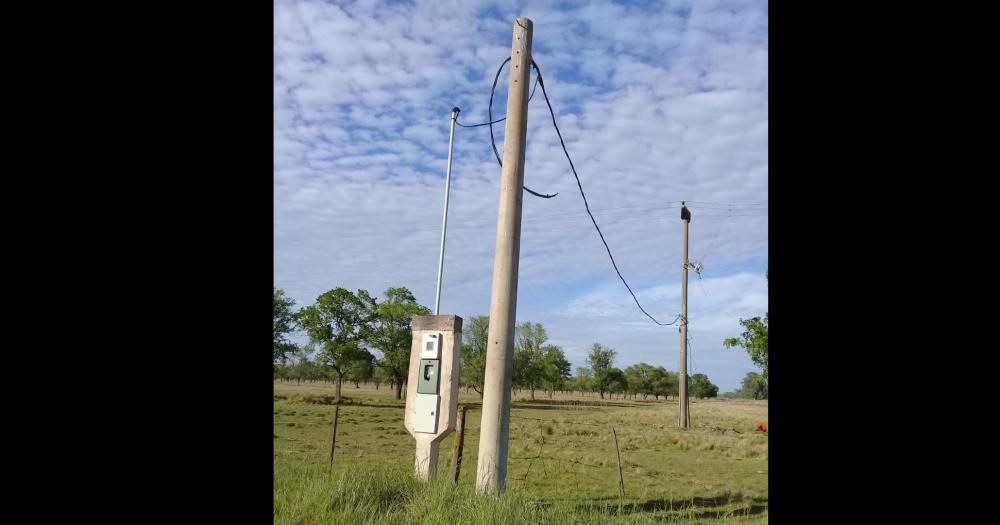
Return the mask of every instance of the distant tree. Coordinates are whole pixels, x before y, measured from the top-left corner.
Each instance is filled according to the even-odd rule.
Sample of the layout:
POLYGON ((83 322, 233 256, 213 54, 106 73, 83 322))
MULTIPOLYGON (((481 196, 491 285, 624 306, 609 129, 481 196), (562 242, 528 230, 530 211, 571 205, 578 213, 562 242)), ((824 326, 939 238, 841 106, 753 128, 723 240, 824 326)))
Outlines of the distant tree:
POLYGON ((316 361, 334 371, 336 380, 335 403, 339 404, 343 379, 349 367, 354 361, 366 359, 369 353, 361 347, 362 336, 371 320, 372 312, 369 306, 375 302, 365 290, 360 290, 355 294, 343 288, 338 287, 319 296, 315 304, 304 308, 300 312, 300 323, 308 335, 311 344, 318 349, 316 361))
POLYGON ((679 389, 679 378, 676 373, 668 372, 664 367, 656 367, 649 371, 651 392, 657 401, 659 396, 667 397, 673 395, 678 395, 679 389))
POLYGON ((386 381, 386 376, 384 370, 379 366, 375 366, 372 371, 372 375, 370 380, 375 386, 376 390, 378 390, 381 384, 386 381))
POLYGON ((613 367, 608 369, 607 370, 605 375, 606 381, 606 387, 608 392, 613 394, 615 393, 623 395, 628 389, 628 383, 624 372, 618 368, 613 367))
POLYGON ((653 393, 651 371, 652 373, 653 367, 645 363, 638 363, 627 367, 624 371, 628 384, 628 391, 634 398, 636 394, 641 394, 644 400, 653 393))
POLYGON ((288 340, 287 336, 295 331, 297 327, 297 315, 293 310, 295 304, 294 300, 286 296, 282 289, 273 288, 273 362, 285 363, 288 355, 295 352, 297 346, 288 340))
POLYGON ((356 389, 361 387, 359 383, 366 382, 372 378, 375 368, 375 356, 366 350, 363 350, 361 355, 356 359, 350 362, 347 366, 347 370, 344 377, 354 384, 356 389))
POLYGON ((464 342, 461 348, 461 365, 460 372, 462 384, 473 389, 482 399, 488 342, 488 330, 489 316, 470 316, 467 326, 463 327, 463 336, 464 342))
POLYGON ((735 393, 737 397, 748 399, 768 399, 768 390, 767 383, 760 374, 753 372, 749 372, 742 381, 740 389, 735 393))
POLYGON ((390 288, 385 291, 385 300, 379 304, 375 299, 371 299, 367 307, 372 312, 371 319, 362 332, 363 341, 382 353, 382 359, 378 361, 378 365, 393 382, 395 386, 395 399, 402 399, 402 386, 408 377, 412 341, 411 320, 414 315, 426 315, 430 312, 428 308, 418 304, 413 294, 406 287, 390 288))
POLYGON ((611 385, 611 379, 609 372, 613 365, 616 351, 599 343, 594 343, 587 359, 594 377, 594 388, 599 394, 602 400, 605 392, 608 392, 611 385))
POLYGON ((296 364, 289 368, 289 374, 291 379, 295 379, 298 385, 303 380, 312 382, 323 378, 323 374, 321 369, 315 362, 311 361, 305 352, 299 352, 296 364))
POLYGON ((542 346, 547 339, 547 334, 543 326, 539 323, 526 322, 516 326, 515 333, 515 345, 513 383, 518 386, 529 389, 533 401, 536 388, 541 385, 544 375, 544 355, 542 351, 542 346))
MULTIPOLYGON (((763 318, 755 317, 745 320, 741 318, 740 323, 745 329, 739 338, 728 338, 724 340, 723 345, 728 348, 735 347, 742 347, 748 352, 752 361, 762 369, 762 378, 766 382, 768 378, 768 313, 766 312, 763 318)), ((767 280, 767 271, 764 276, 767 280)))
POLYGON ((591 392, 594 388, 594 379, 593 372, 590 368, 584 367, 576 367, 576 373, 569 381, 569 385, 572 390, 582 392, 591 392))
POLYGON ((707 376, 703 374, 694 374, 691 378, 688 385, 690 395, 696 398, 708 398, 717 397, 718 393, 718 387, 710 382, 707 376))
POLYGON ((553 345, 546 345, 541 348, 542 356, 542 377, 541 382, 548 392, 551 399, 555 390, 563 390, 570 375, 571 365, 567 359, 561 347, 553 345))

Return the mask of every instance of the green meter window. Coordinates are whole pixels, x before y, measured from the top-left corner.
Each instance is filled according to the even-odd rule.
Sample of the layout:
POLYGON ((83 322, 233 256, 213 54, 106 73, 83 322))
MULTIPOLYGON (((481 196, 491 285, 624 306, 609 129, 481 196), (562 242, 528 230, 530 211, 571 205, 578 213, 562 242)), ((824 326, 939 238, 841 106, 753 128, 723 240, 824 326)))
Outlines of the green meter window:
POLYGON ((440 372, 440 359, 421 359, 418 378, 418 387, 417 392, 427 394, 439 394, 440 372))

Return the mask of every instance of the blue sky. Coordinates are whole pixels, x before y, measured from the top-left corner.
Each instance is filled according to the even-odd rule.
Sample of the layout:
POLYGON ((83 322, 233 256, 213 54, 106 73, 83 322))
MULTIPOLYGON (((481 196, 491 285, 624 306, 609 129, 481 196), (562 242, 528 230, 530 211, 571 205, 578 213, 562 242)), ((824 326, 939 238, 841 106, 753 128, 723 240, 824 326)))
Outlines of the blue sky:
MULTIPOLYGON (((704 373, 724 391, 736 389, 745 373, 757 370, 743 351, 722 349, 722 339, 741 333, 738 320, 767 311, 768 193, 768 51, 766 2, 378 2, 280 1, 274 3, 274 283, 303 306, 336 285, 380 295, 390 285, 410 287, 420 302, 433 309, 451 106, 461 107, 460 123, 485 122, 490 86, 499 64, 510 55, 513 18, 524 15, 534 22, 533 56, 541 68, 556 117, 593 211, 620 268, 647 311, 664 322, 680 312, 681 199, 690 202, 690 258, 704 261, 702 276, 690 274, 689 303, 692 373, 704 373)), ((616 275, 586 212, 539 90, 529 105, 525 181, 534 191, 560 194, 552 199, 524 198, 517 318, 544 324, 552 344, 562 345, 574 367, 581 366, 593 341, 615 347, 620 367, 641 361, 677 370, 679 337, 675 327, 657 327, 639 311, 616 275)), ((500 173, 490 145, 488 128, 458 128, 456 132, 441 312, 465 316, 488 314, 500 173)), ((496 88, 494 119, 505 114, 507 70, 496 88)), ((493 129, 502 148, 503 123, 493 129)))

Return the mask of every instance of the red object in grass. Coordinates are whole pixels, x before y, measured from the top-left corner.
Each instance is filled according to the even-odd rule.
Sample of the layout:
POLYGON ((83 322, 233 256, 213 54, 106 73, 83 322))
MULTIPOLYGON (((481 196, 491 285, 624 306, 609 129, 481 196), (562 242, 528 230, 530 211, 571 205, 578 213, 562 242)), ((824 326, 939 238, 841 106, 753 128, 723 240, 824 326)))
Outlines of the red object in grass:
POLYGON ((767 430, 767 425, 766 423, 758 422, 756 430, 766 432, 767 430))

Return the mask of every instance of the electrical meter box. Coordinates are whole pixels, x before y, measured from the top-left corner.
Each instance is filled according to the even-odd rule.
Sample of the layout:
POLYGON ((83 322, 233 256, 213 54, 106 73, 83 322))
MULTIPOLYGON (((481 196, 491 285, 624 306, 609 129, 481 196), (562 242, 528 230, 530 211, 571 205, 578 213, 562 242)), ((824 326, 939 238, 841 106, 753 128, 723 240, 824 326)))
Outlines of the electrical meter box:
POLYGON ((418 393, 416 396, 415 405, 414 431, 424 433, 435 434, 438 430, 440 396, 435 394, 422 394, 418 393))
POLYGON ((422 343, 420 355, 420 359, 441 359, 441 347, 442 337, 440 333, 425 333, 422 338, 422 343))
POLYGON ((439 394, 440 378, 440 359, 421 359, 420 362, 417 393, 422 394, 439 394))
POLYGON ((433 434, 437 432, 439 416, 441 372, 441 334, 435 333, 423 334, 420 354, 421 358, 419 363, 417 389, 414 417, 414 431, 433 434))

